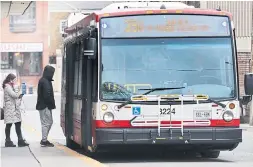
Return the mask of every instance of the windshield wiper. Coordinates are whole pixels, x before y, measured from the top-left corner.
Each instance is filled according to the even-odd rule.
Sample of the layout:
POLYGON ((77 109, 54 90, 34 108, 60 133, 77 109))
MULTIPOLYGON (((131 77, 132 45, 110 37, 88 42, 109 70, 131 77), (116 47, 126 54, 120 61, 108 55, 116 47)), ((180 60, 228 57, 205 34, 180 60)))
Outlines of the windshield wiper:
MULTIPOLYGON (((146 95, 150 93, 156 91, 169 90, 182 89, 186 87, 176 87, 174 88, 160 88, 144 89, 138 89, 141 90, 148 90, 148 91, 141 95, 140 94, 140 98, 142 95, 146 95)), ((207 101, 212 102, 222 107, 223 108, 227 107, 226 106, 226 105, 221 103, 218 101, 212 99, 208 99, 207 101)), ((118 110, 119 109, 125 106, 126 105, 131 103, 132 101, 133 100, 129 100, 125 102, 118 106, 118 110)))
MULTIPOLYGON (((152 92, 157 91, 169 90, 182 89, 186 87, 176 87, 174 88, 159 88, 145 89, 138 89, 141 90, 148 90, 148 91, 141 95, 140 94, 140 98, 142 95, 146 95, 152 92)), ((126 105, 131 103, 132 101, 133 100, 128 100, 130 101, 125 101, 127 102, 123 103, 122 104, 118 106, 118 110, 119 109, 125 106, 126 105)))
POLYGON ((222 107, 223 108, 227 107, 226 106, 225 104, 220 103, 220 102, 209 98, 207 101, 212 102, 222 107))

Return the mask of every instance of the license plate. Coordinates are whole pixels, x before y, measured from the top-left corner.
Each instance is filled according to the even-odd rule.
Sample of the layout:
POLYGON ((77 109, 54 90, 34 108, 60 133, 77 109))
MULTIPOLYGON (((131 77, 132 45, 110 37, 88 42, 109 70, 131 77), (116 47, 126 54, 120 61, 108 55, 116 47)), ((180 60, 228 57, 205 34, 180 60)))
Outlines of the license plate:
POLYGON ((196 119, 201 120, 199 119, 204 120, 211 119, 211 111, 194 111, 194 119, 196 119))

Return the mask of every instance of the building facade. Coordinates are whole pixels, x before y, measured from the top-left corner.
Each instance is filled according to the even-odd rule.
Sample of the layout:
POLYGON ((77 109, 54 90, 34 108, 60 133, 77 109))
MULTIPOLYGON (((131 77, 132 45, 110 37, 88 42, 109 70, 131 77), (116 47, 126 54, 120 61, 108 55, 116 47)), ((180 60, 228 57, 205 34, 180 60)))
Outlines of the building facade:
POLYGON ((253 2, 251 1, 204 1, 200 3, 201 8, 214 9, 220 8, 221 9, 232 13, 233 17, 233 20, 236 32, 237 46, 239 69, 240 92, 240 96, 244 94, 244 81, 243 83, 245 73, 251 72, 252 64, 251 60, 252 50, 252 28, 253 2))
POLYGON ((49 20, 50 28, 48 36, 49 34, 49 48, 50 56, 55 57, 56 59, 55 64, 50 64, 56 68, 53 85, 54 89, 57 93, 61 91, 61 72, 62 63, 63 45, 63 39, 62 35, 64 34, 64 28, 65 28, 74 24, 84 18, 86 15, 80 13, 60 12, 49 11, 49 20))
POLYGON ((61 49, 63 41, 63 40, 61 32, 62 32, 61 28, 62 28, 60 23, 64 21, 64 23, 67 19, 70 13, 68 12, 50 12, 49 10, 49 24, 51 25, 49 31, 49 49, 50 55, 57 55, 58 50, 61 49))
POLYGON ((64 27, 63 25, 65 25, 62 23, 66 23, 67 18, 69 14, 69 12, 50 12, 50 10, 48 14, 49 16, 49 22, 50 28, 48 36, 49 42, 49 49, 50 57, 54 58, 55 61, 53 62, 50 61, 51 65, 55 67, 56 71, 55 69, 54 81, 53 83, 54 91, 59 92, 60 92, 61 88, 61 79, 62 61, 62 57, 63 43, 63 39, 62 35, 64 27))
POLYGON ((34 1, 27 10, 24 15, 16 16, 10 16, 6 18, 1 18, 1 41, 0 45, 1 61, 1 74, 11 71, 15 72, 18 77, 19 84, 24 82, 28 85, 37 86, 38 81, 42 74, 44 66, 48 64, 49 59, 48 42, 48 29, 50 28, 48 25, 48 3, 41 1, 34 1))
MULTIPOLYGON (((253 19, 253 1, 200 1, 200 7, 203 8, 211 9, 215 9, 219 8, 226 11, 231 12, 233 16, 233 20, 236 32, 237 49, 238 61, 240 89, 240 94, 241 96, 245 94, 244 89, 244 74, 251 72, 252 72, 252 64, 253 66, 252 57, 252 45, 253 37, 252 39, 253 25, 252 21, 253 19)), ((246 105, 242 114, 242 121, 247 123, 249 122, 250 110, 250 103, 247 107, 246 105)))

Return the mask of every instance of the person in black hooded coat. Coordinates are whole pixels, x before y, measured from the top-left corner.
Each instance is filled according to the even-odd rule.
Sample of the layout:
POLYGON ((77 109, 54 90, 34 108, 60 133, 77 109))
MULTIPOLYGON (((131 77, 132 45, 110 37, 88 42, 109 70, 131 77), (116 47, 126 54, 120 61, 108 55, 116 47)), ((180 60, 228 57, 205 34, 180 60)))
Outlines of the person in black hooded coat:
POLYGON ((38 110, 40 115, 40 119, 42 128, 42 139, 40 143, 42 146, 46 146, 53 147, 54 145, 47 140, 48 136, 49 133, 53 123, 52 110, 56 108, 55 104, 54 93, 52 83, 55 70, 55 68, 49 65, 47 65, 44 69, 42 78, 39 81, 37 89, 37 95, 38 93, 37 99, 36 110, 38 110))

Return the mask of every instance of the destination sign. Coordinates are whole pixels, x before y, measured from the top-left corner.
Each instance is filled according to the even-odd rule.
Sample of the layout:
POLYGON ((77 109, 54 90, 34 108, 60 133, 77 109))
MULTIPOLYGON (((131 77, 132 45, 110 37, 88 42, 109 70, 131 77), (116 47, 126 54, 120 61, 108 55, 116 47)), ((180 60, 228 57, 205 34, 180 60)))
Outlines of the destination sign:
POLYGON ((195 37, 204 36, 230 36, 229 21, 228 17, 216 16, 189 15, 142 15, 140 16, 129 16, 119 17, 105 18, 101 19, 101 32, 103 38, 108 38, 147 37, 186 37, 197 36, 195 37))

